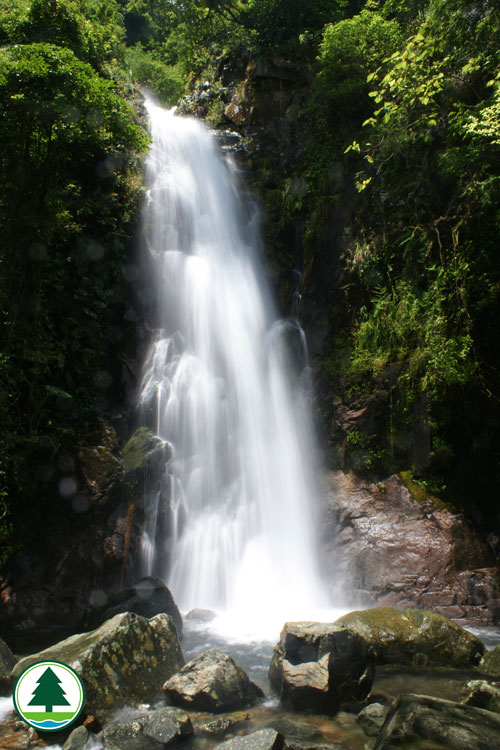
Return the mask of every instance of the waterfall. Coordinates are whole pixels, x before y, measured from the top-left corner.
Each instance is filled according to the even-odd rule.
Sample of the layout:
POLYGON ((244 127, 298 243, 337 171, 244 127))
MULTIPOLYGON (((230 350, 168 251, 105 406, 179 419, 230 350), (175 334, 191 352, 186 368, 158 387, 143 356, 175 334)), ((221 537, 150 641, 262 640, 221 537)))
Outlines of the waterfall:
POLYGON ((148 101, 152 145, 146 163, 146 198, 144 212, 144 238, 151 271, 151 290, 155 303, 157 329, 143 367, 139 398, 144 420, 168 445, 168 457, 156 489, 148 499, 143 541, 143 572, 164 577, 184 612, 194 607, 232 612, 247 621, 275 615, 281 625, 286 617, 303 618, 324 602, 315 555, 315 516, 317 501, 314 445, 303 378, 306 359, 304 335, 295 321, 278 321, 259 257, 255 213, 244 209, 238 190, 234 166, 220 154, 213 134, 199 121, 178 117, 148 101))

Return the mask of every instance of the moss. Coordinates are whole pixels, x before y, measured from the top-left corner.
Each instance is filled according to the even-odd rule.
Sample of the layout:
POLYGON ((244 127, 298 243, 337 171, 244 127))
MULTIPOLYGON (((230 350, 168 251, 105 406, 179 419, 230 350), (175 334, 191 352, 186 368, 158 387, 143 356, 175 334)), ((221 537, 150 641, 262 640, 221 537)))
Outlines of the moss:
POLYGON ((421 505, 431 502, 436 510, 447 511, 452 513, 456 512, 456 508, 451 504, 433 495, 429 494, 425 488, 416 480, 413 477, 411 471, 401 471, 399 474, 401 480, 410 493, 413 499, 421 505))
POLYGON ((156 440, 151 431, 145 427, 141 427, 134 433, 125 446, 123 450, 123 464, 125 473, 144 467, 153 447, 155 447, 156 440))

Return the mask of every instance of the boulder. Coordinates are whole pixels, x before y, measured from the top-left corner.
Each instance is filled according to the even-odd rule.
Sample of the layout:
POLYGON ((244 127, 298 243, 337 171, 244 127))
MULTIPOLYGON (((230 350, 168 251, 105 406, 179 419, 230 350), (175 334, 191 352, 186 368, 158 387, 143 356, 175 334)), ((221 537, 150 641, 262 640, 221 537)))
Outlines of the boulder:
POLYGON ((209 622, 213 620, 217 617, 217 614, 211 610, 199 608, 196 608, 189 611, 185 617, 186 620, 201 622, 209 622))
POLYGON ((88 741, 90 736, 89 732, 85 726, 80 726, 73 730, 67 739, 62 748, 62 750, 85 750, 88 741))
POLYGON ((156 740, 145 736, 143 731, 144 719, 137 719, 131 722, 111 724, 104 729, 102 736, 104 750, 162 750, 164 746, 156 740))
POLYGON ((10 690, 12 681, 10 674, 16 662, 16 658, 7 644, 0 637, 0 694, 7 694, 10 690))
POLYGON ((419 743, 422 739, 458 750, 489 750, 500 746, 500 716, 492 712, 442 699, 418 695, 409 694, 400 696, 390 709, 385 722, 375 745, 375 750, 394 750, 404 743, 419 743))
POLYGON ((259 688, 253 684, 240 666, 230 657, 218 649, 213 648, 204 652, 185 665, 182 669, 165 683, 164 688, 170 701, 175 705, 196 710, 218 713, 244 707, 253 704, 262 694, 259 688))
POLYGON ((385 721, 388 710, 387 707, 379 703, 372 703, 361 710, 357 716, 358 723, 366 734, 371 737, 374 737, 378 735, 385 721))
POLYGON ((479 666, 479 671, 490 676, 500 678, 500 646, 497 646, 491 650, 486 650, 484 653, 479 666))
POLYGON ((284 737, 279 732, 269 728, 260 730, 244 736, 238 736, 219 744, 219 750, 282 750, 284 745, 284 737))
POLYGON ((282 702, 297 710, 310 710, 321 713, 337 711, 341 704, 364 699, 369 693, 373 679, 373 669, 368 647, 363 637, 353 631, 333 624, 302 622, 297 623, 286 623, 274 652, 269 671, 271 683, 280 696, 282 702))
POLYGON ((454 619, 490 625, 500 619, 500 578, 496 559, 489 545, 469 519, 422 491, 418 495, 406 478, 395 475, 376 483, 337 471, 328 474, 325 480, 325 508, 322 526, 322 543, 321 554, 326 574, 333 581, 342 581, 344 597, 358 606, 386 605, 401 608, 431 609, 454 619))
POLYGON ((117 615, 94 631, 73 636, 43 651, 20 660, 11 673, 16 677, 30 664, 37 661, 53 659, 70 665, 83 678, 86 694, 85 712, 101 720, 113 709, 127 703, 142 702, 160 689, 165 680, 177 672, 184 662, 173 619, 163 613, 148 620, 129 612, 117 615))
POLYGON ((171 593, 162 580, 156 577, 143 577, 129 587, 110 594, 105 605, 100 607, 94 607, 89 611, 87 619, 89 626, 94 628, 118 614, 124 612, 132 612, 147 618, 163 613, 170 615, 175 623, 179 638, 183 635, 183 624, 181 615, 171 593))
POLYGON ((423 667, 428 665, 437 666, 468 667, 478 665, 485 648, 478 638, 444 616, 434 612, 415 610, 399 610, 389 607, 380 607, 363 611, 356 611, 339 618, 334 625, 346 628, 359 634, 364 640, 377 664, 389 664, 412 665, 423 667))
POLYGON ((193 728, 189 717, 187 713, 180 708, 166 707, 156 711, 145 719, 143 725, 143 733, 145 737, 152 739, 162 744, 163 747, 168 747, 177 743, 193 734, 193 728))

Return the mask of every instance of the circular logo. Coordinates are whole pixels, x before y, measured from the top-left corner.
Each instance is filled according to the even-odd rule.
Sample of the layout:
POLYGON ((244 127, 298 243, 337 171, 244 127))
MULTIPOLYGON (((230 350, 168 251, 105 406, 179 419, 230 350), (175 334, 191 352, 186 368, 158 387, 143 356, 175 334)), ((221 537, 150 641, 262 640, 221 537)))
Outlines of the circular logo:
POLYGON ((14 687, 13 698, 14 706, 20 718, 33 727, 41 731, 56 731, 73 723, 79 716, 83 708, 85 700, 85 692, 83 682, 77 673, 69 666, 61 662, 49 660, 37 662, 27 667, 18 677, 14 687))

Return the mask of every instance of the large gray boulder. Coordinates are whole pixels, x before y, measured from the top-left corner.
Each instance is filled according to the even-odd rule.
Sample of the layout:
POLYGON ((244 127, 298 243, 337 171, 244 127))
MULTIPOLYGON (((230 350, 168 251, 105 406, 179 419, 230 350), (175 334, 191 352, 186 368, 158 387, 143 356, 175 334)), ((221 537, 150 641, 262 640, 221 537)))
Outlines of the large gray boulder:
POLYGON ((395 750, 408 743, 420 744, 423 739, 454 750, 489 750, 500 747, 500 716, 493 712, 433 697, 409 694, 401 695, 391 708, 375 745, 375 750, 395 750))
POLYGON ((164 688, 170 701, 175 705, 196 710, 217 713, 245 707, 254 704, 258 698, 262 696, 260 689, 252 683, 241 667, 230 657, 218 649, 213 648, 204 652, 185 665, 182 669, 165 683, 164 688))
POLYGON ((349 629, 330 624, 305 622, 303 623, 286 623, 274 652, 269 671, 271 683, 280 696, 282 702, 296 710, 310 710, 319 713, 332 713, 338 710, 340 705, 364 699, 369 693, 373 679, 373 670, 369 650, 363 637, 349 629))
POLYGON ((428 665, 437 666, 466 667, 475 666, 479 663, 485 647, 478 638, 444 616, 434 612, 408 609, 398 610, 391 607, 379 607, 372 609, 353 612, 340 618, 335 622, 335 626, 348 629, 359 634, 364 639, 377 665, 388 664, 413 665, 423 667, 428 665))
POLYGON ((88 633, 75 635, 43 651, 20 660, 11 674, 16 677, 33 662, 53 659, 68 664, 83 678, 86 694, 85 711, 102 721, 111 710, 124 704, 142 702, 159 690, 164 682, 182 667, 184 660, 173 619, 164 613, 148 619, 129 613, 123 613, 117 615, 97 629, 88 633))

